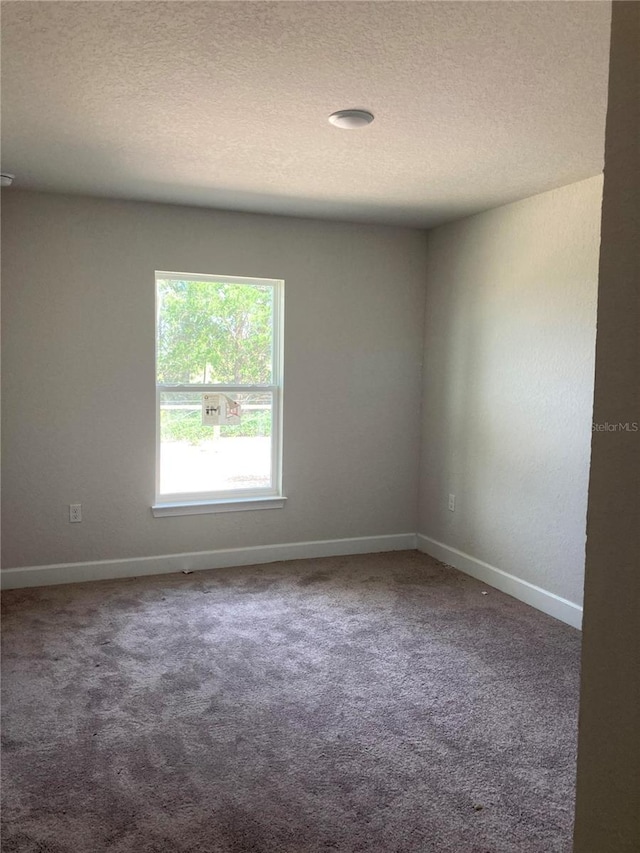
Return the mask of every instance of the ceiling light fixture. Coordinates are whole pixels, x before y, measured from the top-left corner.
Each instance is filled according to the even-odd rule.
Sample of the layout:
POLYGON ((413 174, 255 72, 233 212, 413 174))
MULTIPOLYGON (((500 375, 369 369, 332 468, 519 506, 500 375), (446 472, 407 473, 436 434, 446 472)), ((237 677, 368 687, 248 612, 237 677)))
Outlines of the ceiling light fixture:
POLYGON ((342 129, 357 129, 362 128, 370 124, 374 119, 373 114, 367 110, 359 109, 344 109, 332 113, 329 117, 329 122, 335 126, 342 129))
POLYGON ((12 185, 15 176, 11 174, 7 173, 0 173, 0 187, 8 187, 12 185))

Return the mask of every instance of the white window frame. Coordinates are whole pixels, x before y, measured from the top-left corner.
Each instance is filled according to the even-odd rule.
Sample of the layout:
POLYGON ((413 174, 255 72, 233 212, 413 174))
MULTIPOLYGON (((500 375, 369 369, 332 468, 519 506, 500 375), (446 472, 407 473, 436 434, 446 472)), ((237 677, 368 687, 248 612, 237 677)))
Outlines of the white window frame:
POLYGON ((156 308, 155 337, 156 432, 156 498, 151 510, 156 517, 176 515, 209 513, 284 507, 286 499, 282 493, 282 442, 284 313, 284 280, 205 274, 183 273, 156 270, 154 281, 156 308), (158 289, 158 279, 174 279, 184 281, 207 281, 219 283, 264 286, 272 288, 272 369, 271 384, 241 385, 215 383, 211 384, 183 384, 167 385, 158 383, 157 360, 159 310, 158 289), (161 436, 161 396, 163 392, 203 393, 207 392, 226 393, 270 392, 272 397, 271 452, 272 485, 268 487, 191 493, 165 494, 160 493, 161 436))

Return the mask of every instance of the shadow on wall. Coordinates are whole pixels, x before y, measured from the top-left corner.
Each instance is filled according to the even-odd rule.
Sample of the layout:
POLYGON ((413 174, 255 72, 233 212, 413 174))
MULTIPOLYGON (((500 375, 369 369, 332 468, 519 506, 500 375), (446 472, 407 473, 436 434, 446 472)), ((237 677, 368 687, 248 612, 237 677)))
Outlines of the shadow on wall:
POLYGON ((598 177, 443 227, 430 233, 424 383, 422 482, 419 532, 578 603, 582 593, 593 382, 598 249, 598 221, 602 179, 598 177), (456 495, 454 513, 448 510, 448 494, 456 495))

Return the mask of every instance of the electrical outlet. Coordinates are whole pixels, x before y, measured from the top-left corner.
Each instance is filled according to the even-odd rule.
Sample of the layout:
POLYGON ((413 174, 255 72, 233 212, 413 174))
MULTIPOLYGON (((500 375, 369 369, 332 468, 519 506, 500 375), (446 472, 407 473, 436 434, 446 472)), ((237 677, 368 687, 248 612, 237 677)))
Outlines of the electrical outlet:
POLYGON ((455 495, 453 494, 449 494, 448 507, 448 508, 451 512, 455 511, 455 495))
POLYGON ((82 504, 69 504, 69 523, 77 523, 82 521, 82 504))

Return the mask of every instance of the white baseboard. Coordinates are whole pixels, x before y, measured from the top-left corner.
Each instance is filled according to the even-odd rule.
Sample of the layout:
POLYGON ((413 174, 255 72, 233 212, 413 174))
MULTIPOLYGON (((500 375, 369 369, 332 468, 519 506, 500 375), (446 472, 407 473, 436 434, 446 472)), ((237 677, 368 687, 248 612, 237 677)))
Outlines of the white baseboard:
POLYGON ((292 543, 123 559, 12 568, 4 569, 0 572, 0 580, 2 589, 10 589, 191 571, 270 563, 275 561, 417 549, 518 599, 576 628, 581 628, 583 610, 580 606, 449 546, 420 534, 405 533, 388 535, 292 543))
POLYGON ((12 568, 3 569, 0 573, 2 589, 12 589, 98 580, 111 579, 261 564, 284 560, 416 549, 416 536, 412 533, 292 543, 135 558, 12 568))
POLYGON ((582 622, 582 607, 542 588, 514 576, 463 552, 421 534, 417 534, 417 549, 517 599, 580 630, 582 622))

